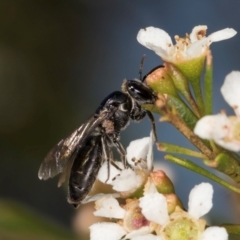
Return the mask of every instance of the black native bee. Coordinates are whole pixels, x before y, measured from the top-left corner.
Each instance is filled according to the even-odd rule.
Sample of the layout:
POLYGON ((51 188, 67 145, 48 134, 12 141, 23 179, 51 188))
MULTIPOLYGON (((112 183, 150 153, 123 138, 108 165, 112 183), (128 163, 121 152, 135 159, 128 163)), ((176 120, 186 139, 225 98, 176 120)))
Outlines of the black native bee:
MULTIPOLYGON (((105 98, 92 116, 68 137, 62 140, 50 150, 41 165, 38 174, 39 178, 45 180, 53 177, 60 173, 61 175, 58 184, 59 187, 69 176, 68 185, 68 202, 77 208, 83 202, 92 188, 102 163, 105 161, 117 167, 111 157, 111 147, 114 146, 119 152, 125 167, 126 167, 125 150, 119 140, 120 136, 120 131, 124 129, 128 124, 130 120, 141 121, 147 114, 151 121, 155 139, 157 141, 154 118, 151 112, 142 108, 142 104, 154 104, 157 98, 153 91, 141 80, 124 80, 122 86, 122 91, 116 91, 112 93, 105 98)), ((139 75, 142 80, 142 73, 140 68, 139 75)), ((143 64, 143 59, 141 65, 143 64)))

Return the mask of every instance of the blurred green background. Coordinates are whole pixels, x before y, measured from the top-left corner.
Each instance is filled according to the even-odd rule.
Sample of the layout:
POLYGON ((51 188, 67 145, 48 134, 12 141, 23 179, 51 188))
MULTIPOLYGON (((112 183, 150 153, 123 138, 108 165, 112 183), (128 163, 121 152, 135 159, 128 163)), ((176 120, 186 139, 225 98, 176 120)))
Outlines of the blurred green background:
MULTIPOLYGON (((150 25, 165 29, 171 36, 177 35, 184 36, 186 32, 190 33, 192 28, 197 25, 208 25, 210 33, 231 26, 240 33, 240 0, 203 0, 199 1, 149 0, 33 0, 0 0, 0 163, 0 239, 70 239, 73 224, 76 232, 82 232, 77 239, 84 239, 84 230, 79 226, 86 221, 86 216, 90 216, 90 212, 80 219, 76 228, 76 213, 66 200, 65 188, 57 189, 57 178, 46 182, 40 181, 37 176, 39 166, 47 153, 60 139, 67 136, 93 113, 102 99, 112 91, 120 90, 123 78, 132 79, 138 77, 138 70, 141 57, 146 52, 147 57, 144 67, 144 74, 161 63, 158 57, 136 42, 136 35, 139 29, 150 25)), ((240 70, 240 34, 230 40, 213 44, 215 91, 214 96, 214 112, 229 108, 221 96, 219 90, 226 74, 233 70, 240 70)), ((214 207, 209 218, 214 225, 224 222, 239 223, 239 198, 215 183, 214 207)), ((162 166, 166 167, 176 184, 177 192, 186 205, 190 189, 196 184, 207 180, 186 170, 164 162, 162 154, 156 153, 156 158, 162 166)), ((150 128, 149 122, 145 119, 142 123, 129 126, 122 134, 122 141, 124 146, 134 139, 148 135, 150 128)), ((170 125, 161 124, 157 126, 159 139, 163 141, 190 145, 170 125)))

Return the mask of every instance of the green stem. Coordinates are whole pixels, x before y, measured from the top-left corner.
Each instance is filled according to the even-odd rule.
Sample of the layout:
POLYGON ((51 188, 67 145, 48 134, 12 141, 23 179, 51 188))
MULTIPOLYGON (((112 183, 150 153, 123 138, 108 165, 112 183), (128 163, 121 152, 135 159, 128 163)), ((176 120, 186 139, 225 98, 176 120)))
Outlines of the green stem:
POLYGON ((218 153, 219 151, 214 141, 213 140, 209 140, 209 142, 211 146, 211 148, 212 148, 214 153, 218 153))
POLYGON ((178 130, 194 145, 209 159, 215 159, 216 155, 216 154, 212 152, 212 150, 208 147, 210 147, 208 143, 209 142, 204 142, 197 136, 192 131, 179 116, 170 112, 167 115, 167 116, 166 120, 175 126, 177 130, 178 130))
POLYGON ((212 114, 212 92, 213 76, 212 59, 212 57, 210 51, 209 52, 208 56, 207 54, 206 63, 206 70, 204 80, 204 84, 205 102, 205 114, 208 115, 212 114))
POLYGON ((186 93, 185 97, 188 102, 190 105, 195 115, 199 118, 200 118, 200 114, 199 109, 195 101, 195 100, 192 95, 190 91, 187 96, 187 94, 186 93))
POLYGON ((190 161, 186 159, 182 159, 171 155, 166 155, 165 158, 166 159, 179 165, 193 171, 202 175, 214 181, 231 190, 235 192, 240 193, 240 189, 230 184, 213 174, 197 165, 190 161))

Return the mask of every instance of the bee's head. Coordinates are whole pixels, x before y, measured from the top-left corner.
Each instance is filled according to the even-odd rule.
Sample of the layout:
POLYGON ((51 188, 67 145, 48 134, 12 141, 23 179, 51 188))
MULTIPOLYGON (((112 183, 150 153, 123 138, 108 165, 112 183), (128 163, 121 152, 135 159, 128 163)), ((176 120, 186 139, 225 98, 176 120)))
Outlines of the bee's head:
POLYGON ((122 90, 127 94, 135 101, 139 104, 141 105, 144 104, 154 104, 157 98, 153 91, 151 90, 149 86, 139 80, 124 80, 123 84, 122 85, 122 90))

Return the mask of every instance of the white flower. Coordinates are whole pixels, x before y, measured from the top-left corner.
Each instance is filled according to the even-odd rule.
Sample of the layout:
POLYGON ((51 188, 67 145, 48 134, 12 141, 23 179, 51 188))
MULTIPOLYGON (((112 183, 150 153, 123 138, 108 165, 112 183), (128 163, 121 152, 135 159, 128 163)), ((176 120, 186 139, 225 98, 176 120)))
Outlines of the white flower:
POLYGON ((240 89, 240 72, 234 71, 226 76, 224 83, 221 89, 224 98, 234 110, 237 116, 231 116, 229 117, 223 112, 219 114, 206 116, 200 119, 195 126, 194 133, 200 137, 204 139, 211 139, 215 141, 219 145, 223 147, 232 151, 239 151, 240 149, 240 89))
POLYGON ((226 28, 222 30, 213 33, 206 37, 207 26, 195 26, 189 36, 188 34, 185 38, 175 37, 176 45, 173 45, 171 38, 168 33, 161 29, 152 27, 148 27, 139 31, 137 37, 138 42, 144 46, 152 50, 158 55, 165 61, 175 63, 183 61, 189 60, 203 56, 205 56, 209 47, 211 43, 231 38, 237 33, 234 29, 230 28, 226 28))
POLYGON ((96 223, 90 226, 90 239, 93 240, 118 240, 122 238, 127 232, 125 231, 123 227, 116 223, 109 223, 106 222, 102 223, 96 223))

